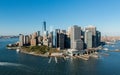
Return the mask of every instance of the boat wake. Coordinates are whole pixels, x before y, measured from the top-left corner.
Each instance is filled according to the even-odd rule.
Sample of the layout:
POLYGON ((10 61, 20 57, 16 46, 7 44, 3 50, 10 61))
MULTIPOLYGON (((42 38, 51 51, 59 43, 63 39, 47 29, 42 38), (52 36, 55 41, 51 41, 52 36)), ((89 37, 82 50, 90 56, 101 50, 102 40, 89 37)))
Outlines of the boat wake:
POLYGON ((11 68, 16 67, 17 67, 17 69, 23 70, 23 71, 35 73, 35 70, 32 68, 28 66, 21 64, 14 63, 6 62, 0 62, 0 68, 1 66, 6 67, 4 66, 9 67, 13 67, 11 68))
POLYGON ((5 62, 0 62, 0 66, 16 66, 16 67, 20 66, 24 66, 25 65, 13 63, 5 62))

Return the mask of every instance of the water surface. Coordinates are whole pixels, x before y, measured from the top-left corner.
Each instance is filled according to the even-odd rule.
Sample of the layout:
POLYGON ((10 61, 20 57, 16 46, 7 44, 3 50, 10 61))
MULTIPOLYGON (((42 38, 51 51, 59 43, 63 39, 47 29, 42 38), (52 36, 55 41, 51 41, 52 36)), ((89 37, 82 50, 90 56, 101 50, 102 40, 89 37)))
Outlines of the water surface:
MULTIPOLYGON (((55 63, 55 61, 53 58, 50 64, 49 62, 48 64, 49 58, 36 56, 31 55, 22 53, 18 53, 14 50, 10 50, 6 49, 6 45, 10 43, 14 43, 18 41, 18 39, 17 39, 11 38, 13 39, 0 39, 0 75, 120 75, 120 52, 109 52, 105 51, 101 53, 106 53, 110 55, 108 56, 101 54, 99 59, 95 58, 91 58, 87 61, 80 59, 77 58, 77 59, 66 60, 66 61, 61 58, 58 58, 58 63, 55 63)), ((109 46, 107 45, 104 46, 110 49, 110 50, 119 49, 120 49, 120 42, 118 41, 116 45, 112 46, 112 45, 109 46)))

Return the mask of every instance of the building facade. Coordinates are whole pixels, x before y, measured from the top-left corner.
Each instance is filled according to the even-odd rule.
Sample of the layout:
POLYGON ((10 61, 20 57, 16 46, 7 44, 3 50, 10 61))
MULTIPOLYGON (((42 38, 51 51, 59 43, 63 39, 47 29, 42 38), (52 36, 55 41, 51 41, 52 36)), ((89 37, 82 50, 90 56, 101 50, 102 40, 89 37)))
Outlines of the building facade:
POLYGON ((19 46, 23 46, 24 44, 24 35, 20 34, 19 37, 19 46))
MULTIPOLYGON (((81 49, 79 48, 78 48, 75 47, 79 47, 75 45, 80 42, 81 38, 81 27, 80 27, 76 25, 72 26, 74 27, 71 27, 70 31, 71 29, 70 33, 71 31, 70 35, 71 47, 71 49, 77 48, 76 49, 81 49), (78 40, 79 40, 79 41, 78 42, 78 40)), ((80 45, 78 46, 82 46, 84 45, 80 45)))
POLYGON ((85 44, 85 48, 88 48, 86 49, 91 48, 92 48, 92 32, 88 30, 86 30, 85 33, 84 40, 85 44))
POLYGON ((87 30, 88 30, 92 32, 92 46, 93 48, 97 46, 96 35, 96 27, 94 26, 89 26, 84 29, 87 30))

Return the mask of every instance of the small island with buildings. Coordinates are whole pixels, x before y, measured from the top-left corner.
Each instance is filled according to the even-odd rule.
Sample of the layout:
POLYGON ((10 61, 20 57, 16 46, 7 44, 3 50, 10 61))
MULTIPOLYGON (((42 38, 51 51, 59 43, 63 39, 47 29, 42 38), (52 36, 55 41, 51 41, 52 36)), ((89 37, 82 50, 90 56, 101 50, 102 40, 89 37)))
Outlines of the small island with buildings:
POLYGON ((96 55, 98 51, 101 47, 102 49, 101 36, 101 32, 97 30, 95 26, 88 26, 83 29, 80 26, 76 25, 69 27, 68 30, 55 29, 54 31, 48 32, 48 30, 46 28, 46 23, 44 20, 43 24, 43 28, 42 31, 38 31, 33 33, 34 34, 27 35, 19 34, 19 41, 15 44, 11 44, 7 45, 7 48, 10 49, 15 49, 20 51, 21 52, 34 55, 43 56, 69 56, 67 55, 72 56, 83 56, 83 58, 86 57, 84 58, 88 57, 88 53, 89 55, 93 53, 95 54, 96 52, 96 55))

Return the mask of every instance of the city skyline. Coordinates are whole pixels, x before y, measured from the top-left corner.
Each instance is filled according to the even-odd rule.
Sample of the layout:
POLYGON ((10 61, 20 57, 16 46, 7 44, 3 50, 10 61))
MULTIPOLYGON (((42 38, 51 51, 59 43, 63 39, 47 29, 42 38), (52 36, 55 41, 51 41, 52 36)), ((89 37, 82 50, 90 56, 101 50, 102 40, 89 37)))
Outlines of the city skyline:
POLYGON ((120 4, 119 6, 120 1, 118 0, 78 0, 1 0, 0 3, 0 35, 18 35, 19 33, 24 34, 29 34, 42 29, 42 22, 45 21, 47 22, 47 30, 49 30, 53 28, 53 30, 56 29, 60 28, 61 29, 66 29, 71 26, 73 25, 77 25, 81 27, 92 25, 96 26, 98 30, 102 32, 102 35, 120 35, 119 26, 119 16, 120 18, 119 12, 120 14, 119 8, 120 4))

